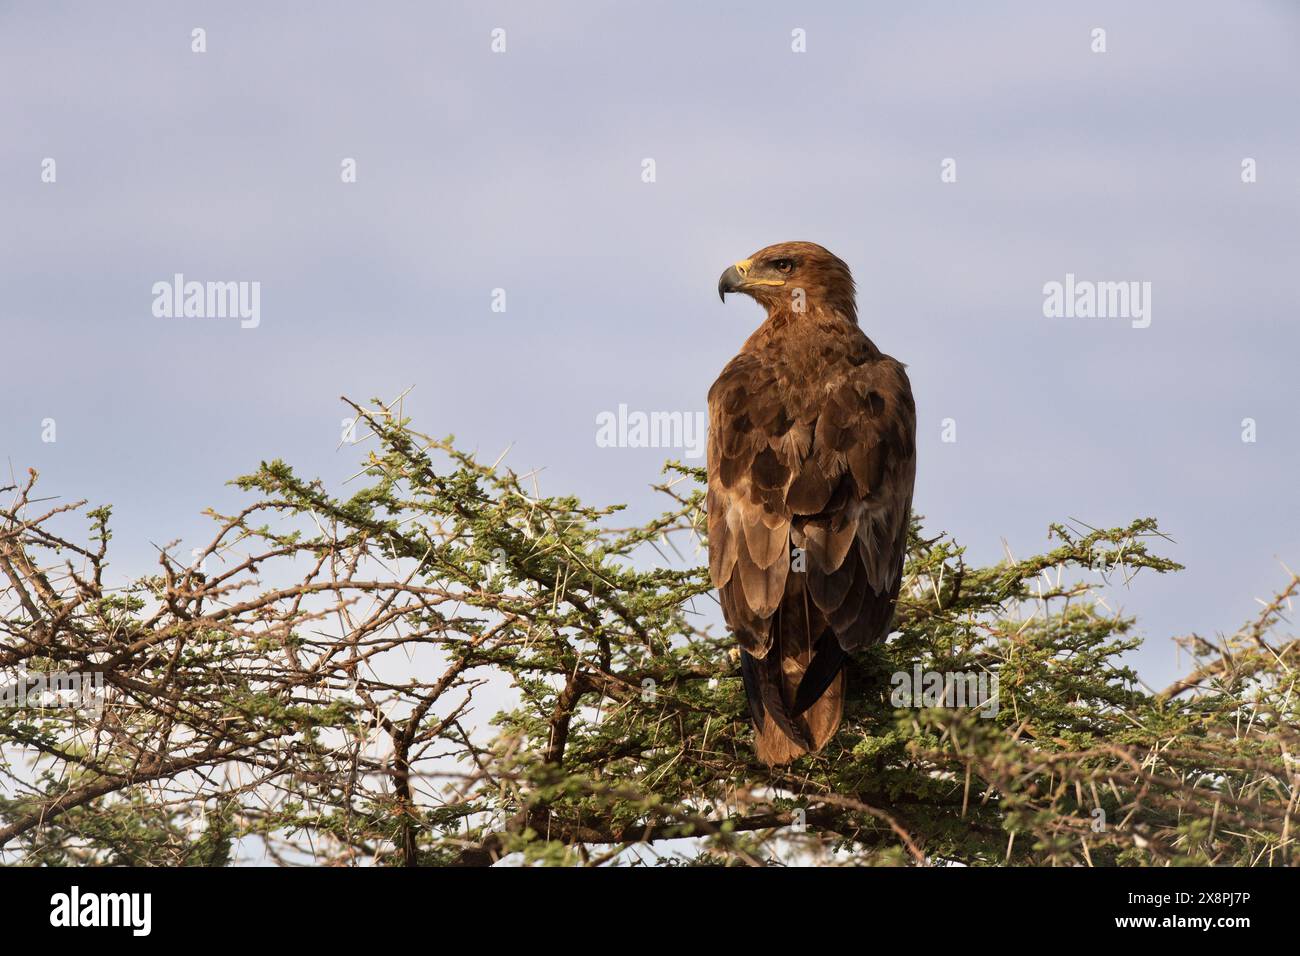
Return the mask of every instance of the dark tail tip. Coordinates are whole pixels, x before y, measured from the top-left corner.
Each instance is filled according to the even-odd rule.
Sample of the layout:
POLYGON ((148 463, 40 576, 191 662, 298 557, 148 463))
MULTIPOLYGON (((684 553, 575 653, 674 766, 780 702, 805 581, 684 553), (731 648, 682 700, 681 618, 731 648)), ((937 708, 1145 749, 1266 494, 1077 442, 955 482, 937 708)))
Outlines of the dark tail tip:
POLYGON ((819 641, 816 654, 802 677, 796 693, 791 715, 797 718, 820 699, 839 673, 847 657, 846 652, 841 648, 834 632, 827 629, 819 641))
POLYGON ((742 671, 751 712, 756 729, 762 730, 764 713, 768 715, 783 733, 805 750, 813 750, 811 738, 800 722, 791 717, 783 696, 780 654, 774 647, 764 659, 758 659, 742 650, 742 671))

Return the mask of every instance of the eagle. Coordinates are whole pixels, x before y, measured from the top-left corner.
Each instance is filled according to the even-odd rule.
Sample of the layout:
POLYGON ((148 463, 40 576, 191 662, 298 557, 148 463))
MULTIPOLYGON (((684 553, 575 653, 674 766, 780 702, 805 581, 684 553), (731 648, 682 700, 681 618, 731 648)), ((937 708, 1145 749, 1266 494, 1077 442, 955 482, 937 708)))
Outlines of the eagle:
POLYGON ((708 393, 707 504, 710 573, 728 626, 739 642, 742 673, 759 759, 769 765, 785 764, 824 746, 841 723, 845 690, 843 667, 847 654, 883 640, 889 632, 902 577, 915 475, 915 406, 904 365, 880 351, 858 326, 854 281, 847 264, 821 246, 807 241, 772 244, 724 270, 717 292, 747 294, 766 309, 766 319, 725 367, 708 393))

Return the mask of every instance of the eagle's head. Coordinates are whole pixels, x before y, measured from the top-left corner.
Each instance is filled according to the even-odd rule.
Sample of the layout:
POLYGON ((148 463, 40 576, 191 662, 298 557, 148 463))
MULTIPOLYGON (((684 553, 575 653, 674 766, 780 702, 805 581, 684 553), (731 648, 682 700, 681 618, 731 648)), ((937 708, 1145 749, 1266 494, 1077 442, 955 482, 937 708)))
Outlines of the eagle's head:
POLYGON ((719 296, 725 302, 725 293, 740 292, 749 295, 764 306, 770 316, 778 312, 809 312, 827 309, 838 312, 856 323, 854 282, 847 264, 819 244, 797 241, 771 245, 736 263, 723 272, 718 284, 719 296))

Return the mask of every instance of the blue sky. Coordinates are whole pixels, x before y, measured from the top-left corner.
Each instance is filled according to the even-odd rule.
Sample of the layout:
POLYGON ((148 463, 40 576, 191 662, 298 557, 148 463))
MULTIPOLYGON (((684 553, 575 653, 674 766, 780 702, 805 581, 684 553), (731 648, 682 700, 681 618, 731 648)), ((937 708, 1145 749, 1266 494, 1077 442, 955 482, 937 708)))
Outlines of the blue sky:
POLYGON ((854 268, 863 327, 882 349, 909 364, 920 420, 917 504, 931 530, 952 532, 980 562, 1044 549, 1048 522, 1073 517, 1099 527, 1153 514, 1177 542, 1165 550, 1189 569, 1165 578, 1139 576, 1118 599, 1153 640, 1136 662, 1154 684, 1178 672, 1170 634, 1234 629, 1299 561, 1296 284, 1300 263, 1300 6, 1282 2, 1049 5, 712 3, 708 4, 318 3, 0 3, 0 292, 0 448, 13 470, 40 469, 44 494, 115 505, 117 573, 151 570, 154 543, 209 535, 201 510, 239 499, 223 482, 274 456, 335 482, 355 472, 360 450, 338 447, 343 394, 362 399, 415 386, 406 403, 418 426, 494 456, 508 445, 515 469, 541 468, 542 489, 650 512, 663 450, 596 447, 596 415, 617 409, 702 411, 709 383, 762 317, 752 302, 716 300, 716 276, 731 262, 771 242, 803 238, 827 245, 854 268), (261 321, 155 318, 150 286, 179 272, 193 279, 261 282, 261 321), (1044 318, 1042 286, 1065 277, 1152 283, 1152 321, 1044 318), (357 160, 358 182, 339 181, 345 157, 357 160), (193 28, 206 29, 207 53, 191 52, 193 28), (806 30, 807 53, 791 52, 791 30, 806 30), (940 182, 940 163, 955 158, 957 182, 940 182), (1243 158, 1257 161, 1257 182, 1241 182, 1243 158), (57 182, 41 182, 44 158, 56 160, 57 182), (1106 53, 1092 53, 1092 30, 1106 30, 1106 53), (1257 441, 1241 441, 1243 418, 1256 420, 1257 441), (493 29, 506 30, 506 52, 491 52, 493 29), (41 441, 44 419, 56 420, 57 442, 41 441), (506 312, 490 309, 495 288, 507 290, 506 312), (957 442, 940 441, 946 418, 956 420, 957 442), (643 159, 655 159, 656 181, 642 182, 643 159))

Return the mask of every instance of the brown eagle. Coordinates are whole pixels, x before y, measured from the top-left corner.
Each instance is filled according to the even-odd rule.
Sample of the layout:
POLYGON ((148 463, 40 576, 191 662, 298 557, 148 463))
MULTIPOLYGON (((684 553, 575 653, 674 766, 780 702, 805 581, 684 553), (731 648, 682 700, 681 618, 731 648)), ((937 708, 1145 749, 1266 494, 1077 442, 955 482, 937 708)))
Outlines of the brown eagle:
POLYGON ((915 472, 915 407, 904 366, 878 349, 857 325, 854 281, 846 264, 821 246, 806 241, 772 245, 729 267, 721 276, 717 291, 747 293, 766 309, 767 316, 709 390, 708 492, 707 497, 710 570, 727 622, 741 644, 742 671, 761 761, 784 764, 825 745, 843 717, 845 655, 887 636, 901 582, 915 472))

